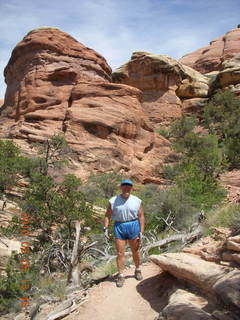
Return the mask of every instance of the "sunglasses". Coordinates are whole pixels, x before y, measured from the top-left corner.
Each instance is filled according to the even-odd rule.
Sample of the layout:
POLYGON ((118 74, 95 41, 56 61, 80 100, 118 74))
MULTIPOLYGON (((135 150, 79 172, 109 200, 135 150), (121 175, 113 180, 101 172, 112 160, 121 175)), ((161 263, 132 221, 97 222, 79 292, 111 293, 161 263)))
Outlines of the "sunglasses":
POLYGON ((131 186, 133 185, 126 183, 124 183, 120 185, 124 186, 131 186))

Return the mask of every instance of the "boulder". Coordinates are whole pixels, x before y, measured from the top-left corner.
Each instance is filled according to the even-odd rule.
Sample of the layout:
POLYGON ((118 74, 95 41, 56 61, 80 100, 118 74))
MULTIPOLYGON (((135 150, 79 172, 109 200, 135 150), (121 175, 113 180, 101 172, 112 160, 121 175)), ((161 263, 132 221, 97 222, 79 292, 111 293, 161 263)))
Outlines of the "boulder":
POLYGON ((182 67, 184 71, 184 78, 181 82, 181 83, 176 92, 179 97, 182 98, 203 98, 208 96, 209 92, 209 78, 205 77, 205 76, 189 67, 182 65, 182 67))
POLYGON ((229 251, 230 250, 240 252, 240 237, 239 235, 234 237, 230 237, 227 239, 226 246, 229 251))
POLYGON ((240 244, 240 235, 236 235, 236 236, 229 237, 228 240, 229 241, 234 242, 240 244))
POLYGON ((214 293, 215 291, 218 297, 220 297, 222 302, 226 305, 231 306, 229 307, 234 306, 237 308, 238 312, 240 312, 240 273, 239 269, 236 269, 229 272, 223 277, 221 277, 218 281, 217 280, 213 286, 214 293))
MULTIPOLYGON (((240 52, 238 55, 237 53, 234 57, 223 62, 222 65, 221 69, 217 78, 219 84, 222 89, 231 85, 236 85, 240 83, 240 52)), ((236 91, 236 88, 235 90, 232 91, 236 91)))
POLYGON ((6 256, 10 257, 15 250, 16 253, 20 253, 21 252, 20 247, 21 249, 21 242, 16 240, 7 239, 3 238, 0 238, 0 256, 6 256))
POLYGON ((1 237, 0 240, 0 271, 5 269, 10 257, 14 252, 17 253, 21 253, 21 242, 16 240, 9 239, 1 237))
POLYGON ((205 320, 213 319, 209 313, 202 309, 207 306, 208 302, 207 300, 201 297, 187 291, 181 289, 177 289, 170 297, 167 305, 161 312, 158 319, 161 320, 205 320))
POLYGON ((151 255, 150 258, 153 262, 157 264, 165 271, 180 279, 188 281, 198 287, 203 291, 212 296, 214 296, 226 304, 237 308, 240 312, 240 293, 239 289, 240 283, 240 271, 235 269, 219 265, 212 262, 205 261, 194 255, 185 253, 165 253, 167 254, 155 255, 151 255))
POLYGON ((225 252, 222 252, 222 260, 232 262, 236 262, 234 263, 240 264, 240 253, 231 252, 227 251, 223 251, 225 252))
POLYGON ((207 103, 208 102, 208 98, 191 98, 189 99, 184 99, 183 101, 182 108, 184 112, 184 113, 195 114, 201 111, 207 103))
POLYGON ((203 259, 209 261, 216 262, 220 262, 221 258, 221 252, 223 244, 223 241, 217 241, 212 238, 213 237, 208 236, 201 239, 194 243, 189 246, 183 248, 182 252, 188 253, 200 256, 203 259))
POLYGON ((213 318, 217 320, 238 320, 238 316, 234 315, 232 312, 224 310, 214 310, 212 314, 213 318))

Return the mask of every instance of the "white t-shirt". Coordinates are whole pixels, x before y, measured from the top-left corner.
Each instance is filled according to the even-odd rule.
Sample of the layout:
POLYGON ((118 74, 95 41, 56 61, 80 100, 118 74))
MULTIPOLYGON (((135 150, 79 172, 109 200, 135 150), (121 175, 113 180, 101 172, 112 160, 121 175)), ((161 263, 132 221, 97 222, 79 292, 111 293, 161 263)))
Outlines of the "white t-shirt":
POLYGON ((131 194, 129 196, 127 199, 123 198, 120 193, 119 195, 113 197, 109 199, 110 204, 111 202, 112 214, 112 219, 118 221, 125 221, 132 220, 138 218, 138 212, 141 205, 142 200, 136 196, 131 194))

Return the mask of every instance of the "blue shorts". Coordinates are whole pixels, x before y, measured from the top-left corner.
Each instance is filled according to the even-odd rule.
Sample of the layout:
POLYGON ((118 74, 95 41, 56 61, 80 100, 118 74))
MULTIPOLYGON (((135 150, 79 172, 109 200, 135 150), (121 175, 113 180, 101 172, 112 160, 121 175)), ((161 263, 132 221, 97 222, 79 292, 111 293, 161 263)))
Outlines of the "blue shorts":
POLYGON ((114 230, 115 238, 121 239, 124 240, 130 239, 130 240, 134 239, 139 236, 140 230, 140 224, 138 219, 133 221, 119 222, 116 221, 114 224, 114 230))

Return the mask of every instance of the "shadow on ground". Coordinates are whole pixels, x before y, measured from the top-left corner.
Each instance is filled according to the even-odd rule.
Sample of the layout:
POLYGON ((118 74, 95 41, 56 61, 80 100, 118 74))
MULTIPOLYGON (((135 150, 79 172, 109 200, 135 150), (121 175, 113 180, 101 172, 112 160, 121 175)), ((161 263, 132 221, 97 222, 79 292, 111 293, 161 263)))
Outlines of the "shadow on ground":
POLYGON ((167 304, 169 295, 177 288, 182 287, 174 277, 167 273, 164 272, 154 276, 141 281, 136 287, 137 291, 141 295, 143 299, 147 300, 151 306, 155 311, 160 312, 167 304))

